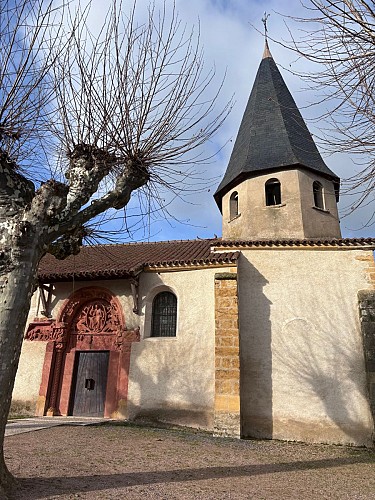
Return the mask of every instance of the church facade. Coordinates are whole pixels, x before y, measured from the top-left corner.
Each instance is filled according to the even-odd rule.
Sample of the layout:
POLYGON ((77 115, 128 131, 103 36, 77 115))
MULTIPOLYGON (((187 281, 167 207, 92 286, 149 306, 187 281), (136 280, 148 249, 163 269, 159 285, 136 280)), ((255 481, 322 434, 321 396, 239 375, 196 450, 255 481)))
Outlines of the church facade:
POLYGON ((373 446, 375 406, 375 266, 373 257, 374 239, 342 239, 337 208, 340 181, 324 162, 266 45, 264 53, 242 121, 226 173, 214 196, 223 219, 223 237, 210 240, 177 241, 84 247, 79 255, 60 262, 48 255, 42 261, 39 274, 40 287, 33 300, 12 399, 34 405, 36 415, 86 415, 135 420, 144 419, 202 428, 222 436, 266 438, 373 446))

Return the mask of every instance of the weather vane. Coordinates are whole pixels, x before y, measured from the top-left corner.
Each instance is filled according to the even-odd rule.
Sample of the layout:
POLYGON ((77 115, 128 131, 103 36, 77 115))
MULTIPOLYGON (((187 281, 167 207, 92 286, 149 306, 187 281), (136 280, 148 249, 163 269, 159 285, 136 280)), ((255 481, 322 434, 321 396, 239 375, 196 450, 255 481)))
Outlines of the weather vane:
POLYGON ((264 13, 264 18, 263 16, 262 21, 264 25, 264 33, 265 39, 267 42, 267 31, 268 33, 267 25, 267 21, 270 15, 265 12, 264 13))

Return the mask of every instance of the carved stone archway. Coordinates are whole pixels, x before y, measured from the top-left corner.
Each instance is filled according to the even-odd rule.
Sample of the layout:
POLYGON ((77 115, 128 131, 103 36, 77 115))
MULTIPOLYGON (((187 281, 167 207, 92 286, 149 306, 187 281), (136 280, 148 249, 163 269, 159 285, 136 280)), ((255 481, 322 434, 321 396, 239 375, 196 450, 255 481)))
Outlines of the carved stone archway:
POLYGON ((104 416, 109 417, 126 418, 127 414, 126 409, 131 343, 139 341, 139 329, 127 330, 121 306, 118 300, 109 290, 99 287, 85 287, 74 292, 64 303, 56 320, 30 323, 25 338, 29 340, 47 340, 47 344, 37 410, 37 415, 69 415, 71 405, 74 365, 77 352, 88 351, 109 351, 109 361, 104 416))

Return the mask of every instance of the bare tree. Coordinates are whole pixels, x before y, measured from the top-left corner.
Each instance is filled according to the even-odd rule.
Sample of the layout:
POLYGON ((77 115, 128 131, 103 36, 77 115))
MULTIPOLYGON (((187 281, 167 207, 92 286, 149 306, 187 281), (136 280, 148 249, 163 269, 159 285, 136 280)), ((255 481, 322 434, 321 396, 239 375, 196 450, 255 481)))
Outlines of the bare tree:
POLYGON ((349 211, 364 206, 373 201, 373 190, 375 186, 375 54, 375 10, 374 3, 366 0, 308 0, 302 3, 306 10, 306 17, 293 19, 300 23, 300 37, 292 37, 292 48, 302 57, 315 64, 308 73, 301 74, 312 86, 314 91, 318 90, 321 96, 319 104, 323 103, 326 111, 320 118, 330 124, 324 132, 322 140, 330 151, 347 151, 357 156, 356 164, 360 165, 359 171, 344 181, 344 192, 350 192, 356 201, 350 205, 349 211))
MULTIPOLYGON (((88 30, 87 9, 72 11, 68 4, 55 7, 55 2, 42 0, 3 0, 0 4, 0 336, 0 439, 2 443, 30 300, 35 289, 38 265, 42 256, 49 252, 61 259, 78 252, 87 231, 86 223, 106 211, 126 207, 133 191, 147 185, 155 192, 157 185, 181 189, 192 165, 206 160, 200 148, 216 131, 228 113, 230 104, 220 111, 214 112, 220 86, 213 90, 215 72, 203 70, 203 55, 199 47, 199 34, 186 30, 172 6, 159 12, 150 6, 146 20, 137 24, 136 5, 125 15, 121 3, 114 1, 98 34, 88 30)), ((9 491, 14 481, 7 469, 2 451, 0 457, 0 490, 9 491)))

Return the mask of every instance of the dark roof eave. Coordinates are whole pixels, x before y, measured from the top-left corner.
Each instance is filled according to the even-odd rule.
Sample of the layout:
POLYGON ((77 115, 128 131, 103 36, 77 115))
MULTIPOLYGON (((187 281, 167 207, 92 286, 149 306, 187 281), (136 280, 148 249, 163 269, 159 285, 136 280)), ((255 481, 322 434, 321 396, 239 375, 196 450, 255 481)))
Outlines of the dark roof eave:
POLYGON ((219 264, 222 265, 235 264, 237 261, 239 256, 239 252, 232 252, 232 256, 223 258, 220 254, 214 254, 208 259, 195 259, 187 261, 177 261, 179 260, 159 262, 149 264, 145 264, 145 267, 151 268, 170 267, 182 267, 215 265, 219 264))
POLYGON ((46 283, 53 283, 70 281, 74 280, 81 281, 101 280, 122 279, 129 279, 134 277, 134 273, 131 273, 127 271, 100 271, 98 272, 81 272, 51 273, 43 273, 38 274, 38 278, 39 282, 46 283))

